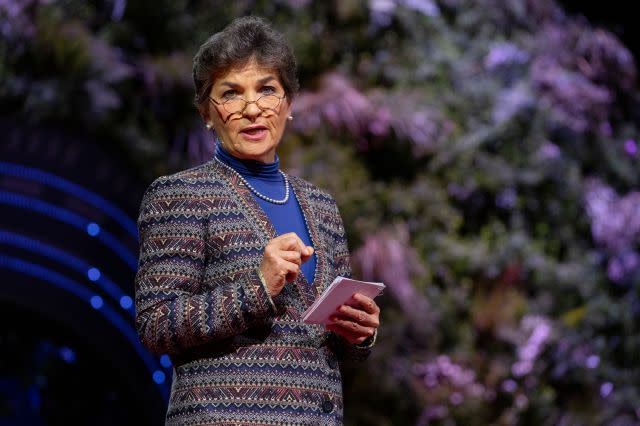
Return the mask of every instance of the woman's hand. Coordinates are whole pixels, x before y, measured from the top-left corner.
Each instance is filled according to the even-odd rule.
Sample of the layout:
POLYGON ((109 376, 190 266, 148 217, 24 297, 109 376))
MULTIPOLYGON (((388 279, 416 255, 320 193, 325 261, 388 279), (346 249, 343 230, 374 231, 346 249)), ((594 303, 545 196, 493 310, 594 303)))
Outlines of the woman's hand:
POLYGON ((270 296, 273 297, 279 294, 286 283, 295 280, 300 270, 300 265, 308 260, 312 255, 314 251, 313 247, 305 245, 301 239, 294 232, 281 235, 269 241, 265 248, 260 269, 270 296))
POLYGON ((341 336, 351 344, 360 344, 373 335, 379 326, 379 318, 380 310, 374 300, 357 292, 349 302, 339 307, 330 317, 330 323, 326 325, 327 329, 341 336))

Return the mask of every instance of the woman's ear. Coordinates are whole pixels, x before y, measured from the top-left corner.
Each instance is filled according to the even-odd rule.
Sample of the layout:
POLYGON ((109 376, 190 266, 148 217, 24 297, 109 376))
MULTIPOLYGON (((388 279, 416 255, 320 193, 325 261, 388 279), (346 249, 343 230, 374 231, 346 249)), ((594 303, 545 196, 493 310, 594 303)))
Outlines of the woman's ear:
POLYGON ((286 99, 287 101, 287 112, 286 110, 287 116, 287 118, 290 122, 293 118, 292 112, 293 108, 293 101, 289 100, 288 96, 286 99))
POLYGON ((213 123, 209 115, 209 106, 207 102, 206 102, 199 105, 198 105, 197 109, 200 116, 204 122, 207 129, 208 130, 212 130, 213 128, 213 123))
POLYGON ((199 114, 205 123, 209 123, 212 121, 211 120, 209 116, 209 112, 208 103, 205 102, 198 105, 197 109, 199 114))

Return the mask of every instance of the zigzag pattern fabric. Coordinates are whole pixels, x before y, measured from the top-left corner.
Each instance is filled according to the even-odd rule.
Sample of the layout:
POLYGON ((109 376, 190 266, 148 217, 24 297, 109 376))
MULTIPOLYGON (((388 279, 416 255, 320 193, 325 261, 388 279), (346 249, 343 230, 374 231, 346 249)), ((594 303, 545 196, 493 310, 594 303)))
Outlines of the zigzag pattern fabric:
POLYGON ((257 272, 266 243, 276 236, 275 230, 247 187, 231 172, 213 160, 201 166, 159 178, 150 185, 142 201, 138 222, 140 238, 139 268, 136 277, 136 324, 141 342, 155 354, 170 354, 174 367, 172 389, 166 420, 167 425, 341 425, 343 417, 342 387, 338 361, 346 357, 362 359, 367 356, 373 343, 364 347, 350 345, 321 326, 301 323, 301 314, 336 276, 350 276, 349 256, 342 221, 334 199, 327 193, 299 178, 289 178, 306 220, 317 258, 315 281, 309 286, 302 273, 275 298, 270 297, 257 272))

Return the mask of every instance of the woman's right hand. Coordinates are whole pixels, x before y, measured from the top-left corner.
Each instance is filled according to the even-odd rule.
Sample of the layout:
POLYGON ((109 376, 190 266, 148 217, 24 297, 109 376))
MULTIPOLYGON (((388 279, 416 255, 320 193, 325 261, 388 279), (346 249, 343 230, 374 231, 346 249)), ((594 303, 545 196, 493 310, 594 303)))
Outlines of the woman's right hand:
POLYGON ((300 265, 308 260, 312 255, 314 251, 313 247, 305 245, 301 239, 294 232, 281 235, 269 241, 265 248, 260 269, 270 296, 273 297, 279 294, 286 283, 295 280, 300 270, 300 265))

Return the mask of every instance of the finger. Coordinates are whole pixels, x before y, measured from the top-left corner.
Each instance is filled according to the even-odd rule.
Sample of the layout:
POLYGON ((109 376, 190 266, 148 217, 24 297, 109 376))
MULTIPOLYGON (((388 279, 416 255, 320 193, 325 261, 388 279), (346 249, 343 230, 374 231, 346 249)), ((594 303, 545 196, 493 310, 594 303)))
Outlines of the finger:
POLYGON ((298 265, 300 265, 302 262, 301 254, 299 252, 290 250, 288 251, 280 250, 279 253, 280 258, 289 262, 294 263, 298 265))
POLYGON ((309 246, 306 246, 304 250, 301 253, 301 259, 303 263, 307 261, 313 255, 314 251, 315 251, 313 247, 309 246))
POLYGON ((326 325, 327 330, 331 331, 341 336, 346 339, 349 343, 356 344, 362 343, 368 338, 374 334, 374 329, 359 326, 356 324, 348 322, 334 322, 326 325))
POLYGON ((286 261, 282 261, 281 265, 281 269, 284 273, 286 282, 291 282, 295 280, 299 274, 300 268, 296 263, 286 261))
POLYGON ((288 261, 281 258, 277 258, 274 262, 267 263, 262 270, 264 277, 272 277, 276 279, 282 279, 289 274, 297 274, 299 270, 298 264, 293 262, 288 261))
POLYGON ((289 233, 283 234, 270 241, 277 245, 280 249, 285 250, 296 250, 301 254, 303 264, 310 257, 314 254, 314 248, 310 246, 306 246, 296 233, 291 232, 289 233))
POLYGON ((370 314, 377 314, 381 311, 378 306, 372 298, 366 296, 359 293, 355 293, 352 297, 352 300, 356 302, 358 307, 359 306, 365 311, 370 314))
POLYGON ((296 233, 291 232, 279 236, 273 239, 273 242, 278 244, 278 247, 282 250, 294 250, 298 251, 302 253, 306 246, 296 233))
POLYGON ((370 314, 365 311, 353 307, 348 305, 341 305, 336 311, 335 316, 341 319, 348 321, 354 322, 360 325, 367 327, 372 327, 377 328, 379 325, 378 315, 374 314, 370 314))
POLYGON ((327 330, 333 332, 338 335, 346 339, 350 343, 354 343, 360 336, 352 331, 353 330, 346 329, 339 325, 335 324, 327 324, 326 327, 327 330))

